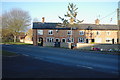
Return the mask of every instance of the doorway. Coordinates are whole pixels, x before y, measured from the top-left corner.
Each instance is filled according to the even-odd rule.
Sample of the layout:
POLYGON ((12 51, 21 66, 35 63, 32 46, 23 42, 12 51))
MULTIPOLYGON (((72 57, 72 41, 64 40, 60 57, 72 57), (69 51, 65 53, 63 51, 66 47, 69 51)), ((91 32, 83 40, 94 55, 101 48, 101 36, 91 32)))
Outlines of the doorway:
POLYGON ((43 39, 44 38, 40 37, 38 39, 38 46, 43 46, 43 39))
POLYGON ((114 39, 112 39, 112 44, 114 44, 114 39))
POLYGON ((86 39, 86 43, 89 43, 89 39, 86 39))
POLYGON ((94 43, 96 41, 93 39, 91 39, 91 42, 94 43))

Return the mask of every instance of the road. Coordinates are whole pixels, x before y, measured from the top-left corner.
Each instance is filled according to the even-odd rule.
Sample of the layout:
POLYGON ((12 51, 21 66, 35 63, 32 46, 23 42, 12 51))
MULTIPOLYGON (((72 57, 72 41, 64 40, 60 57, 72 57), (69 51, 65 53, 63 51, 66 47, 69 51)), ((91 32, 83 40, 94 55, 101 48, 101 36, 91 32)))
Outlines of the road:
POLYGON ((59 64, 71 66, 79 68, 84 68, 96 71, 108 73, 115 75, 118 75, 119 73, 118 64, 118 60, 119 56, 117 55, 102 54, 93 52, 82 52, 78 50, 63 49, 59 48, 42 47, 35 46, 29 45, 2 45, 2 49, 5 50, 13 52, 16 52, 17 54, 21 54, 23 55, 32 57, 38 59, 45 61, 46 61, 59 64))

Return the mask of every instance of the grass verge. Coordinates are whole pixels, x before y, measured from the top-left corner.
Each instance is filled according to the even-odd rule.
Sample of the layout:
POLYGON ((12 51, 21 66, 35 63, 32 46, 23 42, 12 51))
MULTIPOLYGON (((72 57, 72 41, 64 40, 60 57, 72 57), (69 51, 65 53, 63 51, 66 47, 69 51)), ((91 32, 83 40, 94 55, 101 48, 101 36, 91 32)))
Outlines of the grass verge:
POLYGON ((18 54, 4 50, 0 51, 2 52, 2 56, 16 56, 18 54))
POLYGON ((21 45, 32 45, 32 44, 19 42, 4 42, 1 44, 10 44, 21 45))

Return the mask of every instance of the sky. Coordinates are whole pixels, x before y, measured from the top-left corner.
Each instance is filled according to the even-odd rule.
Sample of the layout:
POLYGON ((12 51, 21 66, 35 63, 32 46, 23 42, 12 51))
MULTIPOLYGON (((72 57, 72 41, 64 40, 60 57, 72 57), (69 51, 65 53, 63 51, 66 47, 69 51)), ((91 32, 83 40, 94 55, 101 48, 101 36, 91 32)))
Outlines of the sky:
MULTIPOLYGON (((39 21, 42 21, 42 17, 45 17, 45 22, 61 22, 61 20, 57 17, 59 16, 64 17, 64 13, 65 15, 67 11, 67 7, 69 3, 72 3, 69 1, 70 2, 66 1, 59 1, 61 2, 53 1, 42 1, 38 2, 34 1, 30 2, 31 1, 21 2, 16 2, 12 1, 8 2, 2 1, 4 2, 0 3, 1 5, 2 3, 2 13, 7 12, 5 11, 9 11, 14 8, 21 8, 23 10, 28 11, 33 21, 34 18, 38 18, 39 21)), ((95 23, 95 19, 100 19, 100 23, 103 24, 117 24, 117 13, 118 3, 117 1, 113 2, 114 1, 106 2, 108 1, 104 2, 100 1, 101 2, 95 2, 97 1, 91 2, 92 1, 88 2, 86 2, 80 1, 82 2, 76 1, 77 2, 73 1, 71 2, 77 5, 76 6, 78 7, 77 13, 78 11, 77 19, 82 20, 84 20, 83 24, 84 23, 89 23, 93 24, 95 23)))

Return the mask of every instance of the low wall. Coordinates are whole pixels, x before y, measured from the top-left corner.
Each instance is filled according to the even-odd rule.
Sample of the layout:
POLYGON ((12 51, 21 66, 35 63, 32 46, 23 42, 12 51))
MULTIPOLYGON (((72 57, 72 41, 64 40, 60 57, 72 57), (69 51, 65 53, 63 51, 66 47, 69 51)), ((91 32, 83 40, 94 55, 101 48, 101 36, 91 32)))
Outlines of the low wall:
POLYGON ((77 49, 84 49, 91 50, 92 47, 103 49, 109 50, 110 49, 120 49, 120 44, 91 44, 81 43, 77 43, 77 49))
POLYGON ((69 44, 67 43, 60 43, 60 47, 67 48, 69 48, 69 44))
POLYGON ((33 43, 33 41, 29 41, 25 40, 24 43, 34 44, 33 43))
POLYGON ((49 42, 45 42, 44 41, 43 46, 49 46, 53 47, 54 45, 54 43, 49 42))
MULTIPOLYGON (((54 44, 56 43, 52 42, 45 42, 44 41, 43 46, 49 46, 54 47, 54 44)), ((68 43, 62 43, 61 41, 60 46, 60 47, 67 48, 71 47, 70 46, 70 44, 68 43)))

